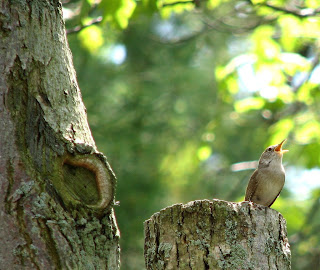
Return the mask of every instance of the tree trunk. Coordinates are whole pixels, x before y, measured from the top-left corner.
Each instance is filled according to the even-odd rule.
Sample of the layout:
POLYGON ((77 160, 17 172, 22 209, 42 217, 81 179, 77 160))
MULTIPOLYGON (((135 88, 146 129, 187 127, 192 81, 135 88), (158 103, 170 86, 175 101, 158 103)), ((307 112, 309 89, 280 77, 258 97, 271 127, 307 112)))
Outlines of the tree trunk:
POLYGON ((233 270, 238 269, 276 269, 283 270, 290 269, 290 250, 286 230, 286 223, 282 215, 275 210, 247 202, 235 203, 217 200, 192 201, 186 205, 178 204, 166 208, 155 214, 145 222, 145 259, 147 269, 167 269, 190 269, 194 270, 225 269, 233 270))
POLYGON ((115 177, 103 154, 98 153, 87 122, 86 112, 77 83, 70 52, 66 38, 61 5, 57 0, 14 1, 0 0, 0 137, 0 257, 0 269, 119 269, 119 234, 113 210, 115 183, 115 177))

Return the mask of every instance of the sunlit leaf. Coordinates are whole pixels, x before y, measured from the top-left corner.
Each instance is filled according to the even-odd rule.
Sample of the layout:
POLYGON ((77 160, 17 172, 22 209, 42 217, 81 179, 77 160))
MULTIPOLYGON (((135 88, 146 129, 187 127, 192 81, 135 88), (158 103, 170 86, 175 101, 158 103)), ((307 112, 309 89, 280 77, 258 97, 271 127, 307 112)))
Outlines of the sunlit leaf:
POLYGON ((102 11, 104 16, 104 21, 109 21, 114 24, 123 29, 127 27, 128 23, 129 20, 133 13, 136 6, 136 2, 133 0, 102 0, 99 6, 99 7, 102 11))
POLYGON ((207 2, 207 6, 209 9, 213 9, 219 6, 221 1, 222 0, 210 0, 207 2))
POLYGON ((240 67, 244 65, 251 64, 253 64, 257 59, 256 55, 252 54, 243 54, 233 58, 224 68, 220 68, 219 72, 216 74, 219 79, 220 79, 234 72, 240 67))
POLYGON ((282 64, 282 67, 286 74, 293 76, 298 72, 307 71, 310 69, 310 62, 304 57, 298 54, 292 53, 282 53, 279 58, 282 64))
POLYGON ((307 19, 302 21, 303 31, 303 32, 301 35, 301 37, 306 38, 311 38, 316 39, 319 37, 320 33, 320 22, 319 18, 307 18, 307 19))
POLYGON ((312 83, 308 82, 305 82, 300 88, 297 95, 297 100, 303 102, 308 105, 312 103, 313 102, 313 98, 311 94, 311 89, 312 89, 314 85, 312 83))
POLYGON ((200 161, 203 161, 209 158, 212 153, 212 151, 211 147, 207 146, 203 146, 199 148, 197 152, 197 155, 200 161))
POLYGON ((319 6, 319 1, 317 0, 305 0, 305 3, 306 7, 311 8, 318 8, 319 6))
POLYGON ((257 28, 256 29, 253 34, 251 38, 254 45, 254 51, 255 53, 258 57, 269 61, 276 58, 280 52, 280 47, 278 43, 273 39, 273 35, 275 31, 273 27, 265 25, 266 26, 261 26, 257 28))
POLYGON ((320 131, 320 124, 319 122, 315 120, 311 120, 304 124, 296 130, 296 140, 300 143, 306 144, 309 143, 314 140, 314 139, 319 137, 320 131))
POLYGON ((236 112, 241 113, 246 112, 252 110, 257 110, 262 109, 265 104, 265 100, 263 98, 257 97, 252 97, 244 99, 235 102, 234 107, 236 112))
POLYGON ((86 28, 81 31, 78 36, 81 42, 82 46, 92 53, 96 53, 98 50, 104 43, 103 33, 101 28, 95 25, 93 25, 91 26, 86 28))
POLYGON ((270 132, 272 135, 270 139, 270 143, 277 143, 283 140, 284 139, 288 138, 288 136, 293 129, 294 127, 294 123, 293 119, 289 118, 286 118, 279 121, 272 126, 270 132))
POLYGON ((275 62, 271 63, 268 61, 266 62, 260 62, 259 65, 256 65, 256 71, 257 81, 261 82, 265 85, 272 85, 276 86, 281 85, 286 81, 286 77, 284 75, 282 71, 281 65, 280 65, 275 62))
POLYGON ((189 11, 193 10, 195 6, 193 2, 191 2, 188 0, 183 0, 178 2, 174 0, 167 0, 162 2, 162 6, 160 10, 160 13, 163 18, 167 18, 173 13, 177 13, 177 14, 181 13, 185 11, 189 11))
POLYGON ((257 5, 255 4, 259 4, 265 2, 265 0, 252 0, 252 2, 251 0, 252 4, 257 5))
POLYGON ((280 39, 280 41, 284 48, 288 51, 293 51, 296 47, 300 45, 301 32, 302 34, 303 32, 303 28, 301 24, 301 20, 298 18, 292 15, 284 15, 279 18, 278 22, 280 26, 282 31, 280 39))
POLYGON ((294 101, 295 99, 295 95, 292 90, 287 84, 283 84, 283 85, 278 86, 278 93, 277 98, 280 99, 284 103, 288 104, 294 101))

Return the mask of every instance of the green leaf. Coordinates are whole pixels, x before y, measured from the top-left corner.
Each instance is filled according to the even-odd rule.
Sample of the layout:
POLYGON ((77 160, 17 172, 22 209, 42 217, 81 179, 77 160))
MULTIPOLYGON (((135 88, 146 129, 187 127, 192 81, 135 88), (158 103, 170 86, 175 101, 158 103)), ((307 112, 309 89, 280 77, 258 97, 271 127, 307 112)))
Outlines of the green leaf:
POLYGON ((303 34, 303 29, 301 21, 296 17, 292 15, 284 15, 279 18, 278 22, 281 28, 282 33, 280 37, 280 42, 284 48, 284 49, 288 51, 292 51, 297 48, 300 44, 301 34, 303 34))
POLYGON ((203 161, 208 159, 212 153, 212 151, 211 147, 207 146, 203 146, 199 148, 197 152, 197 155, 200 161, 203 161))
POLYGON ((268 62, 270 61, 262 62, 262 61, 257 65, 256 66, 256 73, 257 77, 264 81, 265 86, 266 85, 270 85, 277 86, 282 85, 285 81, 286 83, 286 78, 284 75, 282 71, 281 65, 274 61, 275 62, 268 62))
POLYGON ((296 132, 296 136, 295 137, 298 142, 303 144, 307 144, 310 143, 319 137, 320 131, 320 124, 318 121, 314 120, 311 120, 301 126, 296 132))
POLYGON ((226 66, 221 66, 216 68, 216 76, 219 80, 223 79, 229 75, 235 72, 237 69, 238 68, 243 65, 250 64, 254 63, 257 59, 256 55, 252 54, 243 54, 233 58, 226 66))
POLYGON ((311 8, 318 8, 319 6, 319 0, 305 0, 305 3, 306 7, 311 8))
POLYGON ((293 102, 295 99, 295 95, 292 91, 292 90, 288 85, 285 84, 277 86, 278 91, 278 95, 277 98, 283 102, 285 104, 287 104, 293 102))
POLYGON ((258 110, 263 108, 265 104, 265 100, 263 98, 257 97, 252 97, 244 99, 235 102, 234 107, 236 112, 241 113, 246 112, 252 110, 258 110))
POLYGON ((295 125, 293 119, 289 118, 286 118, 279 121, 272 126, 271 127, 271 132, 272 136, 270 139, 271 143, 277 142, 278 143, 284 139, 288 137, 289 134, 293 129, 295 125))
POLYGON ((310 62, 304 57, 299 54, 293 53, 283 53, 279 56, 282 66, 282 68, 288 75, 293 76, 298 72, 308 71, 310 68, 310 62))
POLYGON ((122 29, 126 28, 128 26, 128 22, 132 15, 136 7, 136 2, 132 0, 102 0, 99 5, 99 7, 102 11, 103 13, 104 21, 108 21, 122 29))
POLYGON ((81 42, 81 45, 85 48, 91 53, 93 54, 97 53, 98 50, 104 43, 103 33, 101 28, 95 25, 86 28, 81 31, 78 36, 81 42))
POLYGON ((93 1, 91 0, 82 0, 82 3, 80 13, 80 19, 81 21, 87 17, 92 7, 93 1))
POLYGON ((266 61, 264 60, 270 61, 276 59, 280 52, 280 46, 273 38, 274 32, 275 34, 275 29, 271 26, 264 25, 257 28, 255 30, 251 38, 252 41, 254 45, 254 52, 261 60, 266 61))
POLYGON ((177 1, 175 0, 165 0, 167 1, 162 1, 162 6, 160 10, 160 13, 163 18, 169 18, 169 17, 172 13, 176 13, 177 14, 182 13, 186 11, 190 11, 194 9, 195 6, 193 2, 190 2, 190 0, 184 0, 180 1, 177 5, 177 1))
POLYGON ((308 105, 312 104, 314 101, 313 97, 312 96, 311 91, 314 86, 315 85, 309 82, 305 82, 300 88, 298 93, 297 94, 297 100, 304 103, 308 105))
POLYGON ((253 5, 260 4, 266 1, 264 0, 251 0, 251 2, 253 5))
MULTIPOLYGON (((146 13, 149 14, 153 14, 159 10, 158 5, 159 5, 159 1, 151 0, 142 0, 142 4, 143 10, 146 15, 146 13)), ((136 7, 139 8, 139 6, 136 7)))
POLYGON ((219 6, 221 2, 221 0, 209 0, 207 4, 208 9, 213 9, 219 6))

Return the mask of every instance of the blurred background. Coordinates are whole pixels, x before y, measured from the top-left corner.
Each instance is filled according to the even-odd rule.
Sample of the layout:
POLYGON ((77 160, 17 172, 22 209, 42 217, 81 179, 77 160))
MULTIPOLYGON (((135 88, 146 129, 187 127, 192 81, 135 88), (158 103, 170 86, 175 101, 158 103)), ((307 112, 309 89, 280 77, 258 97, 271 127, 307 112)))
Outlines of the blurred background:
POLYGON ((120 206, 115 209, 118 223, 121 233, 122 269, 137 270, 144 269, 143 246, 143 222, 160 209, 176 203, 185 203, 192 200, 216 198, 233 201, 242 201, 248 181, 261 154, 268 145, 276 144, 287 138, 284 148, 290 150, 283 159, 287 177, 284 189, 272 208, 282 213, 286 220, 292 255, 292 270, 320 269, 320 70, 319 65, 320 1, 293 1, 163 0, 64 0, 63 9, 70 46, 91 129, 99 149, 106 155, 118 178, 116 200, 120 201, 120 206))

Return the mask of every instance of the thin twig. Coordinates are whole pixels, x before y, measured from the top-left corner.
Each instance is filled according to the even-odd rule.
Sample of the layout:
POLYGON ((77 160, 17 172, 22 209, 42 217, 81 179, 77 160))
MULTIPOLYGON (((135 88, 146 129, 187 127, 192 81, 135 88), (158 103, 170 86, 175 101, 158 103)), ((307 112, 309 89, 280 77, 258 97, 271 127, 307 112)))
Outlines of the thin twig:
POLYGON ((277 11, 279 11, 296 16, 301 17, 308 17, 317 16, 320 12, 320 8, 314 9, 309 8, 301 9, 292 9, 275 6, 268 3, 263 3, 262 6, 265 6, 277 11))
POLYGON ((292 87, 292 91, 296 93, 306 82, 308 82, 313 72, 317 66, 319 62, 319 54, 316 54, 312 60, 311 63, 311 67, 309 71, 306 75, 296 86, 292 87))
POLYGON ((73 28, 69 29, 66 30, 67 35, 70 34, 77 33, 86 28, 93 25, 101 23, 101 22, 103 19, 103 17, 101 16, 92 20, 88 23, 84 25, 80 25, 73 28))

